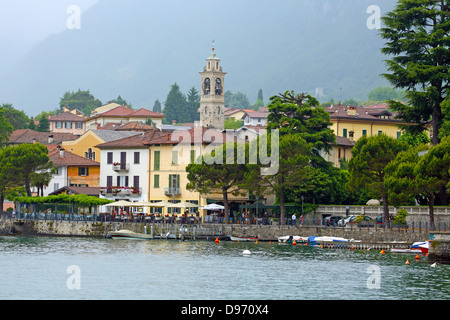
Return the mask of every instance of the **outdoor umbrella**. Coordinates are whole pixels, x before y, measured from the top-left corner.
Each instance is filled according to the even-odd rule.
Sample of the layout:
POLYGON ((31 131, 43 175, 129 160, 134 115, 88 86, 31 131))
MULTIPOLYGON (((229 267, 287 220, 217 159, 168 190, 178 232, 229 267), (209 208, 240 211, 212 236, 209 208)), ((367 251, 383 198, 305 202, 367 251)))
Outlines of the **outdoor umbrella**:
MULTIPOLYGON (((181 202, 179 203, 171 204, 166 207, 175 208, 183 208, 184 210, 185 211, 187 207, 188 208, 193 208, 198 207, 198 205, 188 202, 181 202)), ((184 212, 181 212, 182 215, 184 212)))
POLYGON ((121 201, 118 201, 104 205, 107 207, 122 207, 126 206, 128 207, 132 205, 134 203, 127 201, 123 200, 119 200, 121 201))
POLYGON ((202 207, 200 207, 200 209, 213 210, 223 210, 224 208, 225 207, 220 205, 214 204, 209 204, 207 205, 206 205, 202 207))

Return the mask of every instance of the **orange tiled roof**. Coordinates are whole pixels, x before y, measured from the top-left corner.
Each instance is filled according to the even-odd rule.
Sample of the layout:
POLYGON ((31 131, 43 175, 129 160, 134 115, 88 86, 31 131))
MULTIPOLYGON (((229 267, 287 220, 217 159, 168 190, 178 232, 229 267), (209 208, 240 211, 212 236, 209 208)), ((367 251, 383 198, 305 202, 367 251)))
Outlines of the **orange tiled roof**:
POLYGON ((100 166, 100 163, 93 160, 82 157, 72 153, 60 147, 57 147, 49 152, 50 161, 51 160, 55 166, 100 166), (60 153, 60 150, 63 150, 63 153, 60 153))

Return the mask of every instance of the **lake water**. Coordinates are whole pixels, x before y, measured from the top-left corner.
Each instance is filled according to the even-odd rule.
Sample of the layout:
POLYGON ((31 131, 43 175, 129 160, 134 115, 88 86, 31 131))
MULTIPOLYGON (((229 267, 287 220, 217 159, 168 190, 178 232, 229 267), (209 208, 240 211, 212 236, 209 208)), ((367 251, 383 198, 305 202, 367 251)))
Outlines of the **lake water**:
POLYGON ((263 242, 249 243, 194 241, 159 240, 143 241, 81 238, 14 237, 0 237, 0 299, 53 300, 91 299, 137 300, 308 300, 336 299, 367 300, 446 300, 450 298, 450 266, 442 264, 433 269, 423 256, 416 262, 415 255, 393 254, 388 252, 384 255, 377 251, 337 250, 263 242), (252 254, 244 255, 243 250, 249 250, 252 254), (411 265, 404 265, 407 258, 411 265))

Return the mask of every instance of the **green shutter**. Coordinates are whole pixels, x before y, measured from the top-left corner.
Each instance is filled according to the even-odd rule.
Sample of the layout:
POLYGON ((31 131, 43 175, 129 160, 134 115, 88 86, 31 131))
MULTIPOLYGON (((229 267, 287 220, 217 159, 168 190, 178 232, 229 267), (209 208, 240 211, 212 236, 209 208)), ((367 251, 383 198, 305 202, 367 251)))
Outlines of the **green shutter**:
POLYGON ((160 151, 154 151, 154 171, 159 171, 160 169, 160 151))

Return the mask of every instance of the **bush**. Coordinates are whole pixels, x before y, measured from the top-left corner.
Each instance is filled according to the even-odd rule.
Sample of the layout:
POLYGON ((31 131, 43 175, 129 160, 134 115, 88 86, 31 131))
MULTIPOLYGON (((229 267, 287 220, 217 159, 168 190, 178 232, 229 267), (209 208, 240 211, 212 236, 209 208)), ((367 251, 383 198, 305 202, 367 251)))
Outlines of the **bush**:
POLYGON ((399 225, 403 225, 406 224, 406 217, 408 216, 408 212, 404 209, 400 209, 397 213, 397 214, 394 218, 393 224, 399 225))

